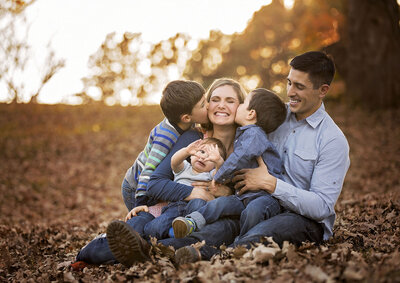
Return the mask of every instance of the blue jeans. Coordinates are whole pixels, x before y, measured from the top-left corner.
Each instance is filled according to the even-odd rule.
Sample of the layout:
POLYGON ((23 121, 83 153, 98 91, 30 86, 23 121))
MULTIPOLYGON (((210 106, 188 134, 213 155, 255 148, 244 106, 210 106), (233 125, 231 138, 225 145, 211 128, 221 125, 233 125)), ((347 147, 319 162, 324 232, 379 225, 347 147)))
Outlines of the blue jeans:
POLYGON ((135 207, 135 188, 131 187, 126 179, 124 179, 121 186, 121 191, 123 200, 129 212, 130 211, 135 207))
POLYGON ((204 227, 206 223, 208 224, 212 223, 225 216, 240 216, 240 236, 243 235, 253 227, 262 221, 274 216, 280 212, 280 206, 278 201, 269 194, 264 195, 252 198, 245 198, 242 200, 235 195, 220 197, 209 202, 198 210, 188 215, 187 216, 192 218, 196 223, 197 228, 200 230, 204 227))
MULTIPOLYGON (((288 241, 298 246, 307 241, 319 244, 323 241, 323 225, 298 214, 291 212, 284 212, 261 222, 248 231, 245 235, 236 238, 233 244, 229 246, 233 247, 241 245, 250 248, 252 243, 268 243, 268 240, 264 237, 272 237, 274 241, 282 247, 283 241, 288 241)), ((191 234, 190 237, 179 239, 171 239, 173 247, 178 248, 186 245, 190 245, 198 241, 202 241, 205 237, 193 237, 194 234, 204 231, 205 234, 208 226, 217 225, 219 233, 221 233, 227 236, 227 233, 232 233, 229 230, 229 226, 220 224, 221 220, 212 224, 206 225, 202 231, 196 232, 191 234)), ((214 255, 220 252, 219 248, 212 247, 213 243, 211 243, 206 240, 206 244, 200 250, 203 260, 208 260, 214 255)), ((216 233, 214 237, 218 237, 218 233, 216 233)), ((237 229, 239 229, 239 225, 237 225, 237 229)))
POLYGON ((286 211, 271 218, 261 222, 248 231, 247 233, 237 238, 234 243, 234 246, 243 245, 249 248, 251 243, 264 242, 268 242, 264 237, 272 237, 275 242, 281 246, 285 240, 296 245, 301 245, 302 243, 307 241, 319 244, 323 241, 323 236, 324 230, 322 224, 293 212, 286 211))
POLYGON ((183 216, 199 209, 206 204, 206 201, 199 199, 194 199, 188 202, 180 201, 171 203, 164 207, 160 216, 154 219, 145 225, 144 230, 145 235, 154 237, 158 239, 163 239, 168 238, 168 234, 169 230, 172 226, 172 222, 175 218, 179 216, 183 216))
POLYGON ((213 223, 206 225, 202 230, 194 232, 188 236, 184 238, 170 238, 157 241, 166 246, 171 246, 176 249, 196 243, 204 240, 206 244, 200 250, 203 259, 210 259, 212 255, 213 255, 219 252, 219 248, 222 244, 226 245, 230 245, 235 239, 235 238, 239 233, 240 228, 238 219, 222 218, 217 221, 213 223))
MULTIPOLYGON (((98 264, 115 263, 116 261, 109 248, 108 242, 105 234, 102 234, 94 239, 81 249, 76 258, 76 261, 82 261, 93 264, 98 264)), ((134 230, 138 232, 141 237, 148 240, 149 238, 145 231, 153 229, 152 233, 160 233, 159 228, 155 225, 149 224, 153 222, 158 224, 158 220, 162 215, 156 218, 148 212, 139 212, 137 216, 130 219, 127 222, 134 230)), ((176 211, 180 211, 184 215, 198 209, 200 207, 205 204, 205 201, 200 199, 193 199, 189 203, 183 202, 181 204, 175 205, 171 205, 176 211), (180 210, 178 209, 182 209, 182 204, 185 204, 184 209, 180 210)), ((172 221, 174 218, 181 215, 176 215, 172 218, 171 222, 167 223, 160 228, 165 230, 167 226, 171 227, 172 221)))
MULTIPOLYGON (((115 263, 116 261, 109 248, 108 242, 105 234, 101 234, 90 242, 85 246, 81 249, 76 258, 76 261, 83 261, 92 264, 98 264, 115 263)), ((144 227, 146 224, 154 219, 154 216, 149 213, 145 212, 139 212, 138 216, 132 218, 127 221, 128 224, 143 237, 145 236, 144 231, 144 227)))

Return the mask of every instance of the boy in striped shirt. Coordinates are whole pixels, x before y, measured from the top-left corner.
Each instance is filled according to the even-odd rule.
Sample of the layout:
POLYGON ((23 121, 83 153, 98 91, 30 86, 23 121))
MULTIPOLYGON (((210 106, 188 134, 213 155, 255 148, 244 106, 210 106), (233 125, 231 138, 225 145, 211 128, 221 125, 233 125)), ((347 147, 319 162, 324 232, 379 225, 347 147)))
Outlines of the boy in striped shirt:
POLYGON ((145 149, 140 153, 134 163, 127 171, 122 184, 122 194, 124 202, 130 212, 137 205, 147 205, 147 184, 152 173, 172 148, 181 134, 190 128, 195 123, 204 123, 208 122, 205 95, 205 90, 199 83, 192 81, 176 80, 167 84, 163 91, 160 103, 161 108, 166 118, 151 130, 145 149))

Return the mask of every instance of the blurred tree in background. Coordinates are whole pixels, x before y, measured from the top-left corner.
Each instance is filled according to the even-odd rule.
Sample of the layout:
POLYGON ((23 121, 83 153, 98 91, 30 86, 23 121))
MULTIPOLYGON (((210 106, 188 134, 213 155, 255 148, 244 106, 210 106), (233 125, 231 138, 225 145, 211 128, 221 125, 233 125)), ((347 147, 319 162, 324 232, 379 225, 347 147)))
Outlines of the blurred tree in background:
POLYGON ((346 13, 347 23, 340 32, 341 37, 340 41, 327 47, 327 51, 334 56, 338 70, 342 75, 346 82, 347 92, 346 99, 348 103, 359 105, 369 110, 400 107, 400 11, 397 0, 347 0, 346 13))
POLYGON ((139 103, 151 93, 160 92, 162 87, 171 80, 171 76, 180 76, 189 57, 190 51, 188 48, 189 36, 182 34, 178 34, 168 39, 155 44, 144 43, 141 38, 141 33, 127 33, 123 34, 122 39, 118 39, 115 33, 108 34, 105 40, 96 53, 91 56, 89 60, 89 67, 92 73, 88 77, 83 78, 84 90, 80 95, 84 101, 99 100, 112 104, 119 102, 123 104, 135 104, 139 103), (95 95, 91 94, 96 91, 95 95))
POLYGON ((188 64, 184 75, 189 78, 201 81, 207 86, 216 78, 226 76, 237 79, 248 89, 253 89, 257 87, 263 87, 271 89, 280 94, 285 93, 286 77, 289 70, 288 61, 296 55, 309 50, 317 50, 339 40, 338 28, 345 22, 342 13, 342 1, 315 1, 297 0, 292 8, 285 8, 283 1, 274 0, 271 4, 260 9, 249 22, 247 27, 243 32, 229 36, 216 32, 210 32, 210 38, 202 41, 194 52, 192 57, 188 64))
POLYGON ((207 87, 218 77, 231 77, 238 80, 249 90, 259 87, 270 88, 285 98, 286 78, 289 68, 288 62, 295 56, 310 50, 324 50, 333 55, 338 71, 329 98, 343 99, 367 108, 383 108, 399 106, 400 92, 400 53, 399 4, 394 0, 296 0, 291 7, 284 0, 272 0, 271 4, 265 6, 255 13, 243 32, 230 35, 226 35, 219 31, 211 31, 209 37, 198 42, 197 48, 192 50, 187 46, 191 39, 186 35, 180 34, 154 45, 143 43, 139 34, 125 33, 120 41, 114 34, 108 35, 105 41, 96 53, 89 59, 89 65, 93 72, 90 76, 84 79, 85 89, 83 94, 90 93, 89 89, 95 87, 99 93, 97 99, 110 102, 122 101, 122 94, 126 97, 124 104, 141 103, 143 99, 156 92, 160 93, 163 86, 171 79, 184 78, 198 81, 207 87))
POLYGON ((27 74, 27 70, 30 63, 34 56, 31 52, 31 49, 27 41, 29 29, 24 12, 29 6, 36 2, 36 0, 28 0, 24 1, 18 0, 0 0, 0 63, 0 83, 6 89, 8 96, 9 102, 28 102, 37 103, 37 99, 43 87, 65 64, 64 60, 56 58, 55 54, 48 42, 46 53, 46 57, 41 65, 38 69, 41 70, 34 73, 27 74), (26 89, 26 85, 27 77, 31 81, 35 81, 34 91, 26 89))

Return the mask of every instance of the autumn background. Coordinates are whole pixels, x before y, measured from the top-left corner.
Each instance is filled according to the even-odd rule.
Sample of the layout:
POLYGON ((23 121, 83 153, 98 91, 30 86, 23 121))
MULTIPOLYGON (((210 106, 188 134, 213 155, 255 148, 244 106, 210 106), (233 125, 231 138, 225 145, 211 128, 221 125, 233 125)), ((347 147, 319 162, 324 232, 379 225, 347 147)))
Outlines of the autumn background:
POLYGON ((30 32, 24 13, 37 1, 0 0, 0 84, 5 103, 0 104, 0 281, 24 282, 57 281, 75 282, 140 280, 145 281, 235 281, 400 282, 400 234, 399 211, 400 131, 399 127, 400 77, 400 49, 399 2, 394 0, 326 0, 295 0, 289 8, 287 1, 275 0, 254 13, 243 32, 228 35, 214 29, 207 38, 194 42, 188 34, 181 33, 156 43, 145 43, 140 33, 128 31, 122 34, 110 33, 88 60, 90 72, 82 78, 83 88, 63 101, 77 105, 60 104, 50 105, 39 103, 42 90, 66 64, 49 45, 45 51, 46 59, 35 76, 39 82, 35 88, 29 88, 24 80, 18 79, 30 58, 30 48, 20 31, 30 32), (153 261, 126 268, 121 265, 90 266, 79 272, 72 271, 69 266, 82 246, 103 231, 111 220, 122 218, 126 211, 120 196, 120 184, 126 170, 143 148, 151 128, 163 118, 158 105, 148 105, 173 76, 199 81, 207 88, 215 78, 226 76, 237 79, 249 90, 259 86, 274 90, 285 100, 288 63, 295 55, 309 50, 324 50, 334 56, 338 71, 326 102, 327 110, 349 139, 351 164, 336 210, 338 214, 333 238, 319 247, 307 244, 297 248, 287 244, 281 249, 272 245, 268 251, 259 247, 249 251, 228 249, 209 262, 203 261, 180 268, 173 265, 168 248, 154 247, 153 261))

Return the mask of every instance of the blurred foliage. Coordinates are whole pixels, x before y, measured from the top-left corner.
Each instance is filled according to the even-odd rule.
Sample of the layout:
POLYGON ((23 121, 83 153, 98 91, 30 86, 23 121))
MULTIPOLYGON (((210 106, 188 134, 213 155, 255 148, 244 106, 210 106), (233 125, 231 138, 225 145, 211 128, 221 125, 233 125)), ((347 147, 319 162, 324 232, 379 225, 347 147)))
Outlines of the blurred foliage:
POLYGON ((131 33, 125 32, 120 40, 115 33, 108 34, 105 40, 96 53, 91 56, 89 60, 89 66, 91 73, 88 77, 83 78, 84 90, 80 95, 82 98, 90 100, 95 99, 104 101, 108 104, 113 104, 118 101, 124 104, 138 104, 151 93, 160 92, 160 88, 170 80, 172 76, 181 74, 190 53, 188 46, 191 37, 179 33, 168 39, 155 44, 145 43, 142 41, 140 33, 131 33))
POLYGON ((262 8, 254 14, 247 27, 242 33, 238 33, 228 36, 216 31, 211 31, 209 39, 201 41, 187 65, 184 75, 189 78, 201 81, 207 86, 216 78, 226 76, 237 79, 249 90, 258 87, 272 88, 275 92, 283 94, 286 83, 286 76, 289 70, 288 61, 296 55, 309 50, 318 50, 323 47, 339 40, 339 35, 338 31, 344 22, 342 1, 318 1, 297 0, 291 10, 285 7, 283 1, 275 0, 269 5, 262 8))
POLYGON ((26 72, 32 65, 32 61, 36 55, 32 53, 30 45, 27 42, 29 31, 29 25, 24 13, 27 8, 36 2, 36 0, 25 1, 15 0, 0 0, 0 62, 0 85, 3 85, 7 91, 9 102, 31 102, 36 103, 39 95, 44 86, 65 64, 65 60, 56 58, 54 50, 50 46, 50 42, 48 43, 45 58, 43 62, 39 63, 38 72, 26 72), (28 76, 30 81, 36 81, 35 87, 27 87, 26 83, 28 76))
POLYGON ((274 0, 254 13, 244 32, 227 35, 217 30, 210 31, 209 37, 198 42, 197 48, 189 48, 191 40, 188 35, 180 34, 154 45, 142 42, 140 34, 125 33, 120 40, 115 34, 109 34, 97 52, 90 57, 89 64, 93 74, 83 79, 86 88, 80 95, 84 98, 92 98, 112 104, 119 102, 123 104, 140 104, 152 94, 160 93, 163 86, 171 79, 184 78, 198 81, 207 87, 216 79, 222 77, 231 77, 241 82, 249 90, 259 87, 269 88, 285 98, 286 80, 290 61, 294 56, 310 50, 324 50, 333 55, 338 71, 327 99, 338 99, 357 104, 366 108, 376 108, 397 107, 400 103, 400 74, 397 70, 400 60, 400 51, 399 4, 394 0, 370 1, 356 0, 352 1, 340 0, 296 0, 290 8, 284 0, 274 0), (352 95, 345 96, 346 92, 352 95))
POLYGON ((192 51, 187 47, 191 37, 180 34, 154 45, 142 42, 140 34, 125 33, 120 40, 115 33, 109 34, 97 52, 89 58, 89 67, 92 72, 89 76, 83 79, 85 90, 80 95, 86 102, 93 98, 112 104, 116 102, 122 102, 126 104, 135 104, 140 103, 150 94, 161 91, 162 87, 171 79, 182 77, 198 81, 206 87, 210 85, 214 79, 227 76, 239 80, 248 89, 259 87, 271 88, 278 93, 283 93, 285 88, 285 80, 288 70, 288 61, 295 55, 310 49, 319 49, 339 40, 338 30, 344 22, 342 1, 321 1, 297 0, 292 9, 285 8, 283 1, 275 0, 254 14, 247 27, 243 32, 230 35, 226 35, 219 31, 211 31, 209 38, 200 41, 196 49, 192 51))

